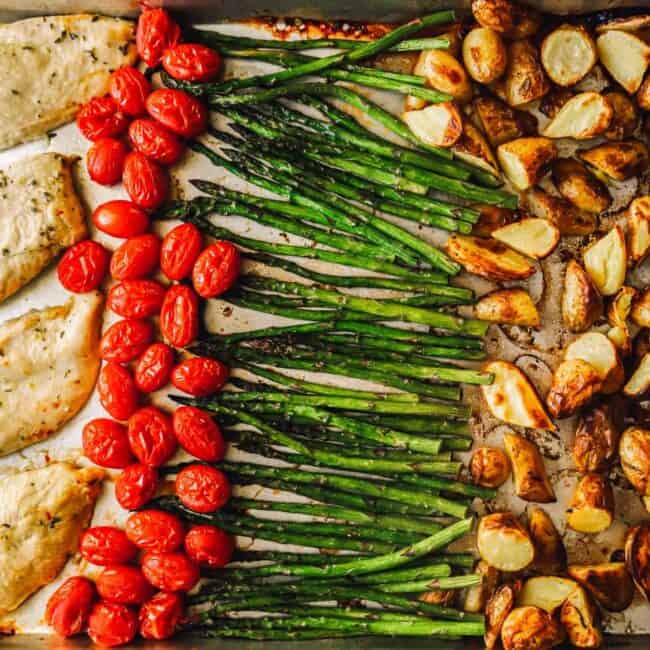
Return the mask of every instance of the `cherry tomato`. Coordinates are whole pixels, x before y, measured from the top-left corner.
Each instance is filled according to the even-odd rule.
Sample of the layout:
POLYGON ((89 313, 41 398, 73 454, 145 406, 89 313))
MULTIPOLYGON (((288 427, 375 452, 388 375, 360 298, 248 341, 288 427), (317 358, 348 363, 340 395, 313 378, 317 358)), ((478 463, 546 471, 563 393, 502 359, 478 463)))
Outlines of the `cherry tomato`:
POLYGON ((88 626, 88 634, 95 643, 108 647, 112 647, 127 644, 133 640, 137 632, 137 617, 133 610, 122 604, 99 602, 93 607, 89 617, 88 626))
POLYGON ((152 92, 147 98, 146 105, 148 114, 171 131, 183 137, 194 138, 206 130, 208 119, 208 113, 206 108, 200 100, 180 90, 174 89, 160 89, 152 92))
POLYGON ((183 553, 177 552, 156 552, 152 551, 146 553, 142 559, 142 570, 146 578, 152 585, 161 590, 173 592, 191 590, 197 583, 200 577, 199 567, 183 553))
POLYGON ((149 219, 146 213, 132 202, 124 200, 114 200, 102 204, 95 209, 92 215, 92 219, 95 226, 101 231, 113 236, 123 238, 133 237, 144 233, 149 227, 149 219))
POLYGON ((57 634, 64 637, 68 637, 78 634, 84 630, 94 601, 96 597, 95 587, 92 581, 84 577, 76 576, 67 579, 49 598, 46 609, 45 618, 48 625, 52 626, 57 634))
POLYGON ((87 170, 91 179, 99 184, 109 186, 117 184, 121 180, 125 161, 128 151, 126 145, 121 141, 114 138, 106 137, 97 140, 88 150, 86 156, 86 162, 87 170))
POLYGON ((171 382, 177 388, 194 396, 205 396, 220 390, 227 381, 229 374, 229 368, 218 360, 207 357, 194 357, 177 364, 171 375, 171 382))
POLYGON ((177 441, 173 431, 172 419, 167 414, 153 406, 147 406, 139 410, 130 417, 128 424, 128 435, 132 450, 136 457, 143 463, 150 466, 157 467, 162 465, 173 456, 177 448, 177 441))
POLYGON ((139 549, 129 540, 124 530, 109 526, 96 526, 88 529, 82 534, 79 545, 79 549, 83 558, 94 565, 106 566, 114 564, 121 564, 129 562, 135 558, 139 549))
POLYGON ((138 567, 127 565, 114 565, 105 568, 96 580, 96 586, 100 597, 106 601, 128 605, 139 605, 151 598, 154 592, 151 586, 147 581, 138 567))
POLYGON ((176 438, 183 449, 193 456, 205 462, 216 462, 223 459, 225 451, 225 445, 221 431, 218 425, 208 413, 192 406, 179 406, 173 414, 173 425, 176 438))
POLYGON ((222 472, 208 465, 194 464, 184 468, 178 473, 175 483, 175 487, 177 495, 183 504, 196 512, 206 513, 218 510, 228 501, 231 495, 231 487, 227 476, 222 472))
POLYGON ((110 264, 110 271, 113 278, 117 280, 126 280, 139 279, 153 272, 157 266, 161 248, 161 240, 155 235, 150 232, 145 234, 130 238, 114 251, 110 264))
POLYGON ((199 304, 197 294, 190 288, 183 285, 174 285, 167 290, 160 313, 160 331, 164 338, 175 347, 184 347, 188 345, 198 336, 199 324, 199 304))
POLYGON ((116 103, 119 109, 130 116, 136 116, 144 114, 146 110, 145 104, 146 98, 151 91, 151 85, 145 76, 136 68, 130 66, 126 66, 114 71, 111 76, 109 91, 116 103))
POLYGON ((132 201, 137 205, 143 208, 150 209, 159 207, 167 198, 169 187, 169 178, 167 172, 159 165, 138 151, 134 151, 128 154, 125 161, 122 180, 126 191, 132 201))
POLYGON ((135 461, 130 448, 126 426, 107 418, 97 418, 90 421, 84 426, 82 434, 82 443, 85 456, 99 466, 109 468, 123 468, 135 461))
POLYGON ((158 474, 155 469, 143 464, 136 463, 125 468, 123 472, 115 479, 115 493, 116 499, 121 506, 128 510, 135 510, 140 508, 153 498, 158 485, 158 474))
POLYGON ((137 280, 126 280, 112 287, 109 291, 107 297, 107 307, 117 314, 126 318, 146 318, 157 314, 160 310, 166 295, 165 288, 156 281, 143 279, 137 280))
POLYGON ((138 389, 144 392, 152 392, 161 388, 167 384, 174 364, 174 352, 170 347, 163 343, 154 343, 147 348, 142 354, 138 360, 135 369, 135 381, 138 389))
POLYGON ((238 250, 232 243, 225 241, 217 241, 206 248, 199 256, 193 268, 192 275, 192 281, 195 289, 200 296, 206 298, 213 298, 226 292, 235 282, 239 273, 240 265, 240 254, 238 250))
POLYGON ((191 559, 198 564, 214 568, 221 568, 230 562, 235 548, 234 538, 224 531, 216 527, 208 525, 198 525, 192 527, 186 536, 184 545, 186 552, 191 559))
POLYGON ((114 362, 106 363, 100 372, 97 386, 100 402, 106 411, 117 420, 126 420, 136 411, 139 400, 139 395, 132 375, 128 369, 114 362))
POLYGON ((201 44, 183 43, 165 51, 162 60, 162 66, 168 74, 176 79, 187 81, 202 82, 210 81, 216 78, 222 68, 222 59, 219 53, 212 49, 201 44))
POLYGON ((81 107, 77 114, 77 124, 80 131, 88 140, 95 141, 101 138, 115 136, 125 131, 128 126, 128 118, 118 110, 118 106, 114 99, 108 95, 104 97, 94 97, 87 103, 81 107))
POLYGON ((184 151, 184 145, 178 137, 158 122, 149 118, 142 118, 133 121, 129 127, 128 136, 132 147, 149 158, 165 165, 171 165, 178 161, 184 151))
POLYGON ((163 640, 172 637, 179 623, 184 615, 183 599, 179 594, 171 592, 158 592, 155 596, 141 606, 139 614, 139 631, 141 636, 146 639, 163 640))
POLYGON ((108 268, 110 255, 108 251, 100 244, 91 240, 83 240, 70 247, 60 259, 57 269, 57 273, 60 283, 69 291, 76 293, 84 293, 97 289, 105 277, 108 268))
POLYGON ((173 47, 180 41, 181 31, 179 26, 164 9, 155 8, 144 10, 139 18, 136 31, 136 48, 141 59, 150 67, 155 67, 160 63, 164 52, 167 48, 173 47))
POLYGON ((120 363, 125 363, 134 359, 144 351, 153 338, 153 325, 147 321, 136 319, 125 319, 116 322, 106 330, 100 341, 99 348, 100 357, 104 360, 120 363))
POLYGON ((158 510, 149 509, 133 513, 126 521, 126 535, 137 547, 146 551, 171 552, 179 549, 182 545, 185 533, 183 524, 179 518, 169 513, 158 510))
POLYGON ((202 250, 202 238, 201 233, 195 225, 190 223, 184 223, 171 230, 163 239, 160 256, 160 265, 164 274, 171 280, 181 280, 190 275, 195 262, 202 250))

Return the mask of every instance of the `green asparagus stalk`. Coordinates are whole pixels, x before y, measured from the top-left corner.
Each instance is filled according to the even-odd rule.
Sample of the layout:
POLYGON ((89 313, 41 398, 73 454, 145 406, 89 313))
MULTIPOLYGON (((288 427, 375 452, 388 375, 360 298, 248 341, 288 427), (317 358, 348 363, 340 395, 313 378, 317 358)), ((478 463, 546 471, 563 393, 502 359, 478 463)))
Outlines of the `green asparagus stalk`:
POLYGON ((446 578, 442 578, 399 583, 381 584, 376 585, 377 589, 391 593, 418 593, 439 590, 449 590, 465 588, 480 584, 482 578, 477 574, 461 576, 454 576, 446 578))

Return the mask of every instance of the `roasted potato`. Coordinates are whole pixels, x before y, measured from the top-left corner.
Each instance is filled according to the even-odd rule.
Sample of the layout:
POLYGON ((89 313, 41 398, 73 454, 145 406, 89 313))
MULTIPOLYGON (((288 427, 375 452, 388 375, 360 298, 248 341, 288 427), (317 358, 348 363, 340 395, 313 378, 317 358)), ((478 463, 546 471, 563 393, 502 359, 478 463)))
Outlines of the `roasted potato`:
POLYGON ((474 452, 471 459, 469 467, 470 474, 474 483, 482 486, 495 488, 500 486, 506 481, 510 474, 510 463, 507 456, 504 451, 498 448, 490 447, 479 447, 474 452))
POLYGON ((491 174, 498 179, 500 175, 498 165, 490 146, 479 130, 470 121, 466 120, 463 123, 463 127, 460 139, 453 146, 453 150, 455 157, 460 159, 491 174))
POLYGON ((476 27, 468 32, 463 42, 462 50, 463 62, 468 73, 475 81, 484 84, 488 84, 500 77, 505 71, 507 60, 506 47, 500 35, 492 29, 485 27, 476 27))
POLYGON ((623 388, 623 391, 626 396, 633 398, 640 399, 647 395, 650 391, 650 353, 646 353, 642 358, 638 366, 623 388))
POLYGON ((599 612, 588 594, 582 587, 578 586, 568 596, 560 608, 560 621, 567 633, 568 640, 573 646, 581 648, 599 648, 603 642, 603 635, 599 623, 599 612))
POLYGON ((543 218, 524 218, 524 219, 502 227, 493 231, 492 237, 506 244, 517 251, 535 259, 543 259, 554 251, 560 240, 560 230, 548 220, 543 218))
POLYGON ((534 44, 528 40, 516 40, 509 44, 507 55, 508 63, 503 79, 503 90, 506 103, 513 107, 523 106, 543 97, 552 88, 541 64, 538 51, 534 44))
POLYGON ((638 15, 614 17, 607 20, 596 27, 595 31, 599 34, 612 30, 631 32, 637 32, 650 27, 650 14, 638 14, 638 15))
POLYGON ((643 597, 648 600, 650 596, 650 527, 646 524, 640 524, 629 529, 626 535, 625 546, 625 561, 626 567, 632 578, 637 588, 643 597))
POLYGON ((554 502, 556 497, 547 475, 543 458, 536 444, 516 434, 504 434, 504 444, 512 465, 516 492, 517 496, 527 501, 546 503, 554 502))
POLYGON ((646 111, 650 111, 650 75, 646 75, 644 80, 638 90, 636 94, 636 100, 638 105, 641 109, 646 111))
POLYGON ((444 50, 422 50, 413 74, 425 77, 427 85, 439 91, 450 95, 461 104, 471 101, 472 95, 472 86, 464 67, 448 52, 444 50))
POLYGON ((476 21, 484 27, 488 27, 510 38, 526 38, 532 36, 538 31, 541 24, 541 17, 536 11, 529 7, 525 7, 509 0, 472 0, 472 12, 476 21))
POLYGON ((628 32, 616 30, 609 30, 598 37, 596 44, 600 60, 612 77, 630 94, 635 93, 641 85, 650 59, 650 47, 640 38, 636 35, 628 32))
POLYGON ((613 116, 609 127, 604 134, 609 140, 621 140, 632 136, 638 123, 638 112, 634 103, 630 98, 623 93, 614 91, 603 94, 610 103, 613 109, 613 116))
POLYGON ((483 613, 487 603, 497 589, 500 578, 500 572, 482 559, 477 564, 474 572, 481 576, 481 582, 477 585, 468 588, 466 592, 463 608, 464 611, 474 613, 483 613))
POLYGON ((524 373, 516 365, 506 361, 492 361, 484 366, 484 371, 495 375, 492 384, 480 386, 489 409, 493 416, 509 424, 531 428, 551 430, 555 427, 547 414, 535 390, 524 373))
POLYGON ((430 105, 423 109, 404 113, 402 118, 409 128, 421 141, 430 146, 450 147, 460 139, 463 129, 463 122, 461 114, 456 105, 451 102, 443 102, 430 105))
POLYGON ((504 623, 501 632, 501 639, 504 650, 547 650, 560 644, 564 641, 565 633, 562 627, 552 616, 542 609, 537 607, 528 606, 526 607, 519 607, 511 611, 504 623))
POLYGON ((650 351, 650 330, 646 329, 643 329, 638 332, 633 341, 633 353, 634 359, 638 362, 640 362, 644 355, 650 351))
POLYGON ((604 133, 610 125, 613 115, 613 108, 607 99, 598 93, 592 92, 583 92, 574 96, 566 102, 543 131, 542 135, 549 138, 563 138, 588 139, 604 133))
POLYGON ((485 628, 484 641, 486 650, 493 650, 499 642, 502 626, 508 615, 514 607, 519 587, 518 583, 507 583, 498 587, 490 599, 489 599, 485 608, 485 628))
POLYGON ((477 546, 481 558, 498 570, 512 572, 521 570, 530 565, 534 558, 534 548, 528 532, 515 517, 511 512, 501 512, 483 516, 480 521, 477 533, 477 546))
POLYGON ((521 138, 500 145, 497 150, 497 155, 502 169, 510 181, 517 190, 524 190, 536 184, 544 174, 548 166, 557 156, 557 148, 551 139, 540 137, 529 137, 521 138))
POLYGON ((524 279, 535 273, 535 267, 528 259, 496 240, 462 235, 451 235, 446 244, 446 251, 452 259, 460 264, 468 272, 496 281, 503 281, 524 279))
POLYGON ((479 319, 492 322, 537 328, 541 325, 539 313, 529 294, 523 289, 514 288, 496 290, 483 296, 475 303, 474 310, 475 317, 479 319))
POLYGON ((424 108, 429 105, 429 102, 423 98, 412 95, 406 95, 404 102, 404 112, 416 111, 424 108))
POLYGON ((632 346, 631 337, 628 325, 628 320, 631 310, 633 301, 636 297, 638 291, 634 288, 629 286, 623 286, 609 304, 607 312, 608 321, 611 328, 608 332, 607 335, 617 348, 620 354, 627 356, 631 351, 632 346))
POLYGON ((472 234, 482 237, 489 237, 494 230, 517 220, 518 216, 514 210, 491 205, 474 205, 473 208, 480 211, 479 221, 473 226, 472 234))
POLYGON ((608 209, 613 201, 606 186, 592 174, 579 162, 573 159, 565 158, 559 158, 552 163, 552 178, 557 189, 562 196, 580 210, 597 214, 608 209))
POLYGON ((420 594, 417 599, 421 602, 446 607, 453 607, 457 594, 456 590, 436 590, 434 591, 430 591, 420 594))
POLYGON ((604 403, 593 407, 584 413, 578 421, 573 447, 573 457, 577 470, 582 473, 605 472, 611 464, 617 453, 621 434, 620 418, 618 413, 614 413, 615 407, 608 403, 604 403))
POLYGON ((477 97, 473 102, 474 113, 479 124, 486 136, 490 144, 494 147, 525 135, 532 135, 536 133, 536 121, 533 117, 531 124, 531 115, 514 109, 496 97, 488 96, 477 97))
POLYGON ((554 576, 538 576, 527 579, 524 584, 517 598, 517 607, 528 606, 538 607, 551 614, 555 612, 572 592, 578 587, 577 583, 572 580, 566 578, 554 576))
POLYGON ((566 348, 565 355, 566 360, 578 359, 588 362, 598 373, 603 383, 601 390, 608 394, 618 391, 621 387, 624 376, 622 372, 622 364, 614 344, 603 334, 599 332, 587 332, 579 336, 566 348))
POLYGON ((528 521, 528 529, 535 548, 535 555, 534 566, 535 570, 544 574, 552 574, 563 573, 567 565, 567 553, 562 538, 549 515, 541 508, 536 507, 529 512, 528 521))
POLYGON ((539 107, 540 112, 551 119, 554 118, 564 105, 574 96, 574 92, 566 88, 555 86, 542 98, 539 107))
POLYGON ((593 565, 569 565, 568 570, 569 576, 589 591, 601 606, 610 611, 616 612, 625 610, 630 604, 634 596, 634 586, 623 562, 613 562, 593 565))
POLYGON ((526 207, 533 216, 547 219, 557 226, 562 235, 578 235, 582 236, 591 234, 595 231, 597 226, 595 214, 581 211, 564 199, 550 194, 539 188, 530 188, 526 195, 526 207))
POLYGON ((541 50, 541 62, 549 78, 558 85, 566 87, 573 86, 586 76, 593 67, 597 60, 597 52, 595 43, 585 27, 563 24, 546 36, 542 43, 541 50))
POLYGON ((630 314, 630 318, 637 326, 645 328, 650 328, 650 289, 647 289, 639 294, 635 300, 634 300, 630 314))
POLYGON ((628 209, 627 214, 628 238, 628 249, 630 261, 636 264, 642 263, 650 252, 650 196, 642 196, 633 200, 628 209))
POLYGON ((580 359, 564 360, 557 368, 554 373, 551 387, 546 399, 547 408, 555 417, 562 418, 571 416, 579 409, 590 401, 593 397, 602 387, 602 380, 598 371, 587 362, 580 359))
POLYGON ((649 154, 648 147, 643 143, 637 140, 626 140, 619 142, 612 142, 599 145, 587 150, 578 151, 578 156, 594 170, 596 174, 601 174, 605 177, 620 181, 626 180, 642 173, 648 168, 649 154))
POLYGON ((583 253, 584 267, 602 296, 608 296, 616 294, 624 284, 627 270, 627 250, 625 238, 622 228, 617 224, 605 235, 589 246, 583 253))
POLYGON ((564 325, 572 332, 584 332, 597 320, 603 315, 603 300, 590 277, 580 264, 574 260, 570 260, 567 266, 564 281, 564 287, 561 306, 564 325))
POLYGON ((599 533, 610 527, 614 518, 614 495, 610 484, 603 476, 596 474, 589 474, 582 477, 575 489, 567 514, 567 525, 576 531, 583 533, 599 533))

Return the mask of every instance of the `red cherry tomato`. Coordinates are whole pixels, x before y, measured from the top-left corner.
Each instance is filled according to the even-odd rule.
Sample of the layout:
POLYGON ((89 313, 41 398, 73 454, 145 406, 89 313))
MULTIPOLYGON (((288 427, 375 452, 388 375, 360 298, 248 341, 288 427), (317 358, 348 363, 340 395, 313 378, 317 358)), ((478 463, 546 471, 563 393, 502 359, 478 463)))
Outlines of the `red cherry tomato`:
POLYGON ((173 425, 176 438, 183 449, 193 456, 205 462, 216 462, 223 459, 225 451, 225 445, 221 431, 218 425, 208 413, 192 406, 179 406, 173 414, 173 425))
POLYGON ((206 108, 200 100, 180 90, 174 89, 158 89, 149 95, 146 102, 147 111, 149 115, 162 124, 171 131, 183 137, 194 138, 206 130, 208 119, 208 113, 206 108))
POLYGON ((141 354, 153 339, 153 325, 147 321, 135 319, 124 319, 113 324, 103 335, 100 341, 99 350, 100 356, 103 360, 124 363, 131 361, 141 354))
POLYGON ((171 382, 177 388, 194 396, 205 396, 220 390, 227 381, 229 374, 229 368, 218 360, 207 357, 193 357, 178 364, 174 369, 171 375, 171 382))
POLYGON ((202 250, 202 238, 201 233, 195 225, 190 223, 184 223, 171 230, 163 239, 160 256, 160 265, 164 274, 171 280, 181 280, 190 275, 195 262, 202 250))
POLYGON ((149 227, 149 219, 146 213, 132 202, 124 200, 114 200, 102 204, 95 209, 92 216, 93 223, 99 230, 115 237, 125 238, 137 236, 145 232, 149 227))
POLYGON ((155 235, 150 232, 145 234, 130 238, 114 251, 110 264, 110 271, 113 278, 117 280, 126 280, 139 279, 153 272, 157 266, 161 248, 161 240, 155 235))
POLYGON ((200 577, 199 567, 183 553, 177 552, 152 552, 146 553, 142 559, 142 570, 146 578, 152 585, 161 590, 173 592, 191 590, 197 583, 200 577))
POLYGON ((128 136, 132 147, 149 158, 165 165, 171 165, 178 161, 184 151, 184 145, 178 137, 155 120, 148 118, 142 118, 133 121, 129 127, 128 136))
POLYGON ((138 360, 135 369, 135 381, 138 389, 144 392, 152 392, 161 388, 167 384, 174 364, 174 352, 170 347, 163 343, 154 343, 147 348, 142 354, 138 360))
POLYGON ((208 525, 198 525, 191 528, 185 538, 185 550, 189 557, 198 564, 213 568, 221 568, 230 562, 235 548, 234 538, 224 531, 216 527, 208 525))
POLYGON ((160 63, 164 52, 167 48, 173 47, 180 41, 181 33, 179 25, 172 20, 166 10, 154 8, 156 9, 145 9, 139 17, 136 32, 136 48, 141 59, 150 67, 155 67, 160 63))
POLYGON ((142 208, 151 209, 159 207, 167 198, 169 187, 169 178, 167 172, 159 165, 138 151, 128 153, 125 161, 122 180, 126 191, 132 201, 142 208))
POLYGON ((195 289, 200 296, 206 298, 213 298, 226 292, 235 282, 239 273, 240 265, 240 255, 238 250, 232 243, 225 241, 218 241, 206 248, 199 256, 193 268, 192 281, 195 289))
POLYGON ((126 280, 112 287, 109 291, 107 297, 107 307, 117 314, 126 318, 145 318, 153 316, 160 311, 166 294, 165 288, 156 281, 143 279, 137 280, 126 280))
POLYGON ((142 606, 139 613, 139 631, 141 636, 146 639, 163 640, 172 637, 179 623, 184 615, 183 599, 179 594, 171 592, 159 592, 142 606))
POLYGON ((105 277, 108 268, 110 255, 108 251, 100 244, 91 240, 84 240, 75 244, 66 251, 59 262, 57 269, 57 273, 60 283, 69 291, 76 293, 84 293, 97 289, 105 277))
POLYGON ((77 114, 77 125, 83 135, 89 140, 94 141, 102 138, 115 136, 125 131, 128 126, 128 118, 118 110, 117 104, 113 98, 109 96, 103 97, 94 97, 87 103, 81 107, 77 114))
POLYGON ((222 59, 219 53, 212 49, 201 44, 183 43, 165 51, 162 60, 162 66, 168 74, 176 79, 187 81, 202 82, 210 81, 216 78, 222 68, 222 59))
POLYGON ((97 386, 100 402, 106 411, 117 420, 126 420, 136 411, 139 400, 139 395, 133 377, 128 369, 114 362, 110 362, 103 366, 100 372, 97 386))
POLYGON ((160 313, 160 331, 164 338, 175 347, 184 347, 188 345, 198 336, 199 324, 199 304, 197 294, 190 288, 183 285, 174 285, 167 290, 160 313))
POLYGON ((90 421, 84 426, 82 434, 82 443, 85 456, 99 466, 109 468, 125 468, 134 461, 128 439, 127 430, 125 426, 113 420, 106 418, 97 418, 90 421))
POLYGON ((87 170, 91 179, 97 183, 108 186, 114 185, 121 181, 125 161, 128 151, 126 145, 121 141, 114 138, 105 137, 97 140, 88 150, 86 157, 86 162, 87 170))
POLYGON ((194 464, 183 468, 177 476, 175 483, 176 493, 183 504, 196 512, 206 513, 218 510, 229 500, 231 493, 230 483, 226 475, 219 470, 207 465, 194 464))
POLYGON ((137 617, 133 610, 122 604, 101 602, 94 605, 89 617, 88 626, 88 634, 95 643, 109 647, 122 645, 132 642, 137 632, 137 617))
POLYGON ((177 441, 173 431, 172 419, 167 414, 153 406, 148 406, 139 410, 130 417, 128 425, 128 435, 132 450, 136 457, 143 463, 150 466, 157 467, 162 465, 173 456, 177 448, 177 441))
POLYGON ((93 564, 104 566, 127 563, 134 559, 138 553, 138 549, 128 538, 124 530, 109 526, 96 526, 88 529, 82 534, 79 545, 79 549, 83 558, 93 564))
POLYGON ((138 567, 127 565, 116 565, 105 568, 96 580, 97 590, 101 598, 109 602, 131 605, 138 605, 143 603, 153 596, 153 590, 138 567))
POLYGON ((95 587, 92 581, 84 577, 76 576, 67 579, 49 598, 46 609, 45 618, 48 625, 52 626, 57 634, 64 637, 68 637, 78 634, 84 630, 94 601, 96 597, 95 587))
POLYGON ((135 510, 140 508, 153 498, 157 488, 158 482, 158 474, 155 469, 145 465, 137 463, 129 466, 115 479, 115 493, 116 499, 121 506, 128 510, 135 510))
POLYGON ((138 548, 148 551, 171 552, 180 548, 184 540, 185 532, 183 524, 179 518, 169 513, 159 510, 148 509, 133 513, 127 520, 125 530, 128 537, 138 548))
POLYGON ((151 85, 145 76, 136 68, 129 66, 125 66, 113 72, 111 76, 109 91, 116 103, 119 109, 130 116, 136 116, 144 114, 146 110, 145 104, 146 98, 151 91, 151 85))

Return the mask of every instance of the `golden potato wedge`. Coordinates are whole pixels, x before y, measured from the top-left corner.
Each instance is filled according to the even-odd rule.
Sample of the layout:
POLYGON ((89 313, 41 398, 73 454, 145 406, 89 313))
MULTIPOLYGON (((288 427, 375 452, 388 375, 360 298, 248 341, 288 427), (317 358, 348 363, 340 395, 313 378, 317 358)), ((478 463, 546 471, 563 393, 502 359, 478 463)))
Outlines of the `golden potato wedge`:
POLYGON ((567 633, 568 640, 573 646, 581 648, 600 648, 603 642, 603 636, 599 622, 599 613, 589 594, 582 587, 578 586, 569 595, 562 605, 560 612, 560 621, 567 633))
POLYGON ((555 85, 542 99, 539 105, 539 111, 550 119, 554 118, 564 105, 574 96, 574 92, 567 88, 563 88, 555 85))
MULTIPOLYGON (((620 92, 612 91, 613 92, 604 93, 604 97, 610 102, 614 112, 609 128, 604 133, 605 137, 611 140, 621 140, 632 136, 638 123, 638 111, 633 101, 626 95, 620 92)), ((639 93, 642 93, 640 88, 639 93)))
POLYGON ((606 186, 592 174, 578 161, 568 158, 559 158, 552 163, 552 178, 557 189, 562 196, 580 210, 598 214, 608 209, 613 201, 606 186))
POLYGON ((486 487, 498 487, 506 481, 510 474, 510 463, 507 456, 503 450, 493 447, 479 447, 474 452, 471 459, 469 467, 470 474, 474 483, 486 487))
POLYGON ((603 476, 596 474, 589 474, 582 477, 575 489, 567 514, 567 525, 577 532, 594 534, 602 532, 611 526, 614 518, 614 495, 610 484, 603 476))
POLYGON ((580 211, 573 205, 563 198, 552 195, 539 188, 530 188, 526 195, 526 206, 529 212, 535 217, 547 219, 556 225, 562 235, 573 236, 577 235, 582 236, 592 234, 597 228, 596 214, 580 211))
POLYGON ((620 420, 619 414, 613 412, 615 408, 607 402, 594 407, 583 413, 578 422, 573 447, 573 457, 577 470, 582 473, 604 472, 610 466, 618 451, 619 441, 621 435, 620 420))
POLYGON ((477 543, 478 551, 482 559, 498 570, 512 572, 521 570, 530 565, 534 558, 534 548, 527 531, 511 512, 501 512, 483 516, 479 523, 477 534, 477 543))
POLYGON ((513 107, 523 106, 543 97, 552 88, 541 64, 538 50, 531 41, 523 39, 510 42, 507 53, 508 64, 503 78, 503 89, 506 103, 513 107))
POLYGON ((558 85, 565 87, 573 86, 586 76, 596 63, 597 59, 596 45, 591 36, 584 27, 564 24, 549 33, 544 39, 541 46, 541 62, 549 78, 558 85))
POLYGON ((584 266, 601 295, 608 296, 616 294, 624 284, 627 268, 627 250, 625 238, 622 228, 617 224, 605 235, 592 244, 585 250, 583 256, 584 266))
POLYGON ((450 147, 459 140, 463 130, 463 123, 461 114, 457 107, 452 102, 443 102, 430 105, 423 109, 415 111, 408 111, 401 116, 403 120, 414 134, 424 143, 431 146, 450 147))
POLYGON ((546 398, 546 404, 550 413, 556 417, 562 418, 571 416, 579 409, 590 401, 593 397, 602 387, 602 380, 598 371, 587 362, 580 359, 564 360, 554 372, 551 388, 546 398))
POLYGON ((596 43, 600 60, 612 77, 630 94, 635 93, 639 88, 644 78, 650 57, 650 47, 640 38, 636 35, 625 31, 615 30, 609 30, 599 36, 596 43))
POLYGON ((490 144, 494 147, 509 141, 525 135, 534 135, 537 131, 537 121, 531 114, 516 110, 512 108, 496 97, 486 95, 474 99, 472 106, 478 124, 485 134, 490 144))
POLYGON ((497 645, 499 641, 502 627, 505 620, 514 607, 517 594, 519 590, 519 583, 507 583, 498 587, 490 599, 489 599, 485 608, 485 628, 484 641, 486 650, 493 650, 497 645))
POLYGON ((539 313, 529 294, 523 289, 514 288, 496 290, 481 297, 474 306, 475 317, 479 319, 492 322, 537 328, 541 325, 539 313))
POLYGON ((460 139, 452 146, 455 157, 474 166, 482 169, 493 175, 495 178, 499 178, 500 174, 496 159, 486 139, 476 127, 469 121, 465 119, 460 139))
POLYGON ((605 610, 617 612, 625 610, 630 604, 634 596, 634 585, 623 561, 590 565, 569 565, 568 570, 568 575, 585 588, 605 610))
POLYGON ((564 325, 572 332, 584 332, 597 320, 603 315, 603 300, 590 277, 580 264, 574 260, 570 260, 567 266, 564 281, 564 287, 562 299, 562 316, 564 325))
POLYGON ((496 281, 505 281, 527 278, 535 272, 535 266, 526 258, 496 240, 462 235, 452 235, 446 243, 446 250, 450 257, 463 266, 466 271, 496 281))
POLYGON ((549 515, 542 508, 536 507, 529 512, 528 523, 529 532, 535 548, 535 554, 534 567, 536 571, 549 575, 563 573, 567 565, 567 553, 562 538, 549 515))
POLYGON ((500 77, 505 71, 507 60, 506 47, 500 35, 495 31, 487 27, 476 27, 468 32, 463 42, 462 49, 463 62, 468 73, 478 83, 488 84, 500 77))
POLYGON ((500 578, 500 572, 483 560, 479 560, 475 568, 475 573, 481 576, 481 582, 467 589, 464 600, 463 609, 465 612, 478 613, 483 613, 487 603, 494 593, 498 586, 500 578))
POLYGON ((650 430, 636 426, 626 428, 621 437, 618 449, 622 468, 628 480, 641 496, 650 496, 650 430))
POLYGON ((566 578, 554 576, 538 576, 527 579, 524 584, 517 598, 517 607, 531 606, 538 607, 552 615, 562 604, 566 599, 578 586, 576 582, 566 578))
POLYGON ((612 18, 598 25, 594 31, 599 34, 612 30, 626 31, 631 32, 636 32, 650 27, 650 14, 638 14, 640 15, 627 16, 612 18))
POLYGON ((554 251, 560 240, 560 230, 548 220, 543 218, 526 218, 493 231, 492 237, 506 244, 517 251, 535 259, 543 259, 554 251))
POLYGON ((601 391, 608 394, 620 390, 624 377, 622 364, 615 346, 609 338, 600 332, 588 332, 581 335, 569 344, 565 352, 565 360, 580 359, 590 364, 598 372, 603 383, 601 391))
POLYGON ((565 633, 563 629, 556 619, 540 608, 530 606, 514 608, 503 624, 501 635, 501 639, 504 650, 547 650, 560 644, 564 641, 565 633))
POLYGON ((608 338, 612 341, 617 348, 620 354, 626 356, 630 354, 632 346, 631 337, 628 324, 628 320, 631 310, 633 301, 637 295, 637 291, 634 287, 624 286, 619 291, 609 305, 607 312, 608 321, 611 328, 607 333, 608 338))
POLYGON ((551 139, 540 137, 529 137, 527 138, 520 138, 500 145, 497 150, 498 159, 502 169, 509 180, 517 190, 524 190, 536 184, 544 174, 548 166, 557 156, 557 148, 551 139))
POLYGON ((472 234, 482 237, 489 237, 494 230, 517 220, 518 216, 514 210, 491 205, 472 205, 474 209, 479 210, 480 215, 478 221, 473 228, 472 234))
POLYGON ((626 140, 619 142, 612 142, 598 145, 590 149, 577 152, 579 157, 586 163, 599 175, 619 181, 624 181, 642 173, 648 168, 649 154, 648 147, 643 143, 637 140, 626 140))
POLYGON ((650 527, 646 524, 640 524, 629 529, 626 535, 625 546, 625 563, 635 585, 641 594, 646 600, 650 599, 650 527))
POLYGON ((550 503, 556 500, 555 493, 547 475, 543 458, 536 444, 516 434, 504 434, 504 444, 512 465, 516 494, 524 500, 541 503, 550 503))
POLYGON ((650 289, 647 289, 639 294, 635 300, 634 300, 630 314, 630 318, 637 326, 645 328, 650 328, 650 289))
POLYGON ((472 98, 472 86, 467 74, 461 63, 445 50, 422 50, 413 74, 425 77, 427 85, 439 91, 450 95, 457 101, 462 104, 469 102, 472 98))
POLYGON ((623 393, 627 396, 633 398, 640 399, 647 395, 650 391, 650 353, 646 353, 642 358, 638 366, 623 388, 623 393))
POLYGON ((538 31, 541 24, 541 17, 536 11, 529 7, 525 7, 509 0, 472 0, 472 12, 477 22, 484 27, 488 27, 511 38, 526 38, 532 36, 538 31))
POLYGON ((563 138, 588 139, 604 133, 610 125, 613 115, 613 108, 607 99, 598 93, 592 92, 584 92, 576 95, 567 101, 543 131, 542 135, 549 138, 563 138))
POLYGON ((628 209, 627 214, 628 238, 628 249, 630 261, 636 264, 642 263, 650 252, 650 196, 642 196, 633 200, 628 209))
POLYGON ((636 101, 639 107, 640 108, 645 111, 650 111, 650 75, 646 75, 644 80, 638 90, 636 94, 636 101))
POLYGON ((535 390, 524 373, 514 364, 504 361, 491 361, 484 366, 484 372, 494 374, 493 384, 480 386, 489 409, 493 416, 506 423, 525 427, 552 430, 554 425, 546 413, 535 390))

